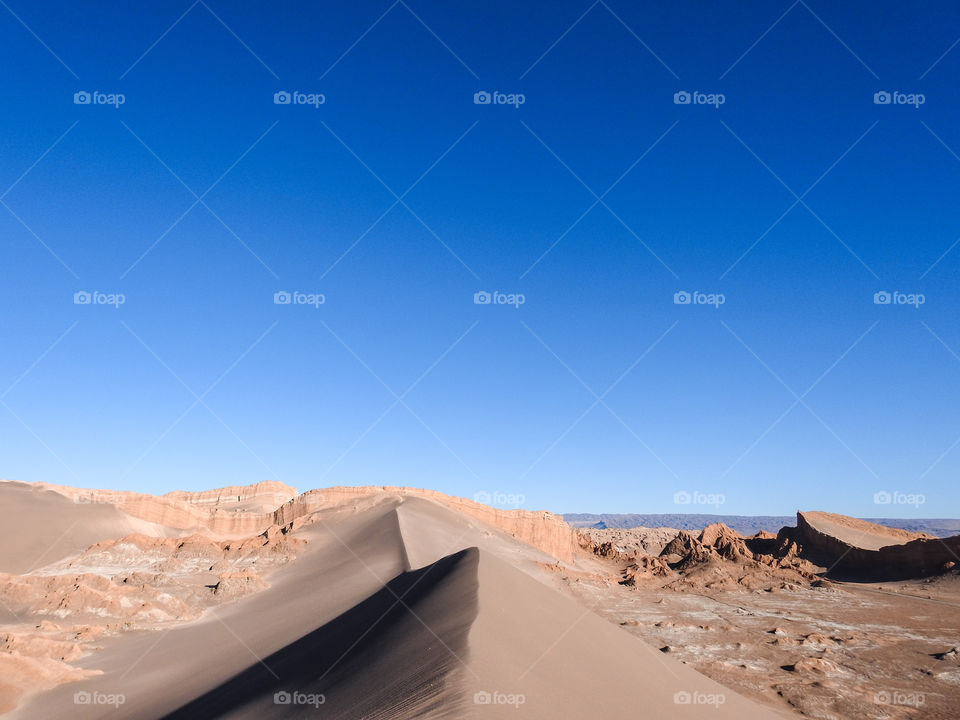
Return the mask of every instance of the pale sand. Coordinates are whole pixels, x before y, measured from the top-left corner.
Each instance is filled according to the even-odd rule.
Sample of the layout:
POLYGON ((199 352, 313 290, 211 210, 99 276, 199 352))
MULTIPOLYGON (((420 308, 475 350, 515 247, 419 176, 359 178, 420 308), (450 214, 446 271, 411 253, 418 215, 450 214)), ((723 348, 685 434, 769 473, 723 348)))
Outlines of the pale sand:
POLYGON ((0 548, 0 572, 23 573, 77 553, 96 542, 135 533, 154 535, 171 534, 152 523, 129 516, 113 505, 101 501, 108 499, 105 494, 98 496, 82 491, 77 491, 76 498, 79 502, 60 493, 44 489, 36 485, 0 480, 0 525, 3 529, 4 538, 0 548))
POLYGON ((428 499, 382 495, 321 512, 322 521, 298 530, 297 535, 309 539, 308 549, 297 561, 269 573, 270 588, 208 612, 201 620, 161 632, 122 635, 103 639, 103 649, 73 664, 104 671, 101 675, 32 696, 9 716, 13 718, 59 717, 94 718, 264 718, 313 717, 334 718, 595 717, 608 714, 632 718, 775 718, 783 715, 741 697, 656 650, 550 588, 552 577, 537 565, 553 559, 502 532, 428 499), (274 704, 275 692, 324 693, 326 701, 319 709, 274 704), (119 708, 73 704, 75 692, 123 693, 126 702, 119 708), (676 692, 724 697, 721 707, 675 703, 676 692), (522 704, 475 704, 476 693, 497 693, 524 696, 522 704))

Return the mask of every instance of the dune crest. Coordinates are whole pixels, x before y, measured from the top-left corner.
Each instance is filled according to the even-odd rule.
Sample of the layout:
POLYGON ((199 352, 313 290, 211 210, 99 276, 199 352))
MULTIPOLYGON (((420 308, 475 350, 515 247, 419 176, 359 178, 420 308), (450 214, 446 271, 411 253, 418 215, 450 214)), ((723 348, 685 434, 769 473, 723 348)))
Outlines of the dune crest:
MULTIPOLYGON (((15 718, 60 717, 66 707, 77 720, 103 717, 105 708, 74 702, 74 696, 124 698, 114 715, 133 720, 204 717, 259 718, 299 717, 319 709, 324 716, 347 718, 547 718, 606 715, 635 716, 639 692, 644 706, 662 717, 697 718, 704 709, 686 698, 716 699, 710 716, 718 719, 778 717, 777 712, 740 696, 648 646, 559 591, 558 577, 591 558, 573 552, 574 531, 548 512, 504 511, 430 491, 393 487, 337 488, 308 492, 269 508, 293 488, 264 486, 233 494, 236 488, 156 497, 133 493, 115 495, 107 508, 116 527, 88 546, 23 575, 7 577, 8 599, 19 615, 0 659, 15 684, 0 688, 0 700, 15 718), (226 538, 218 531, 248 528, 258 531, 226 538), (154 533, 128 533, 131 518, 154 533), (245 502, 269 509, 228 508, 245 502), (317 707, 289 707, 303 700, 317 707)), ((84 515, 94 505, 82 501, 56 507, 84 515)), ((29 491, 49 495, 49 486, 29 491)), ((24 490, 7 484, 0 492, 24 490)))

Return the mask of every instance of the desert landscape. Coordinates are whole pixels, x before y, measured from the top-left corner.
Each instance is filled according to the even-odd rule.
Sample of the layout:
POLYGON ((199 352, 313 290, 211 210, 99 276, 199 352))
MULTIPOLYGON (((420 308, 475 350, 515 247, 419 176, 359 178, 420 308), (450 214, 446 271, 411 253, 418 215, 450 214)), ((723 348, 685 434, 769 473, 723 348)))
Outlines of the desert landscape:
POLYGON ((0 512, 7 537, 0 560, 0 607, 3 611, 0 708, 5 717, 242 718, 674 717, 679 718, 954 718, 960 699, 960 610, 955 556, 960 537, 940 539, 821 512, 799 512, 796 526, 746 537, 719 523, 695 533, 668 528, 575 529, 551 513, 500 509, 431 491, 396 487, 336 487, 302 492, 278 482, 162 496, 5 481, 0 486, 0 512))
POLYGON ((355 0, 0 1, 0 460, 0 720, 960 720, 960 133, 960 3, 804 0, 703 2, 355 0))

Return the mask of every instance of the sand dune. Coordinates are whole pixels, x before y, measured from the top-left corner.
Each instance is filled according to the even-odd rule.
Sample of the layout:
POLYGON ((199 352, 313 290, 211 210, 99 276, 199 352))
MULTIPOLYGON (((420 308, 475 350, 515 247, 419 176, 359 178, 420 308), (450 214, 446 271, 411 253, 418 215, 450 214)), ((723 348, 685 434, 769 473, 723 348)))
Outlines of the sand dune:
POLYGON ((167 530, 153 523, 130 516, 111 503, 112 496, 106 491, 98 495, 89 491, 74 490, 59 492, 46 489, 41 485, 0 481, 0 524, 4 531, 4 540, 0 548, 0 572, 22 573, 79 552, 98 541, 135 533, 154 535, 167 534, 167 530))
MULTIPOLYGON (((550 520, 537 513, 521 514, 500 527, 480 520, 503 513, 461 512, 457 502, 443 502, 419 492, 341 492, 342 502, 329 503, 263 535, 285 532, 307 543, 296 559, 261 571, 266 588, 224 604, 209 604, 198 619, 150 632, 104 631, 85 656, 70 661, 74 680, 48 690, 53 680, 34 684, 9 716, 15 718, 71 716, 78 718, 247 718, 324 717, 335 718, 588 717, 611 713, 626 717, 781 717, 774 710, 743 698, 628 634, 558 591, 560 559, 510 533, 539 537, 541 546, 550 547, 550 520), (526 532, 523 522, 538 529, 526 532)), ((118 522, 113 532, 127 533, 124 502, 97 511, 98 522, 118 522)), ((29 607, 18 610, 27 625, 43 620, 29 607)), ((86 513, 92 505, 72 505, 55 511, 86 513)), ((52 509, 36 505, 33 520, 44 520, 52 509)), ((96 536, 110 530, 101 524, 96 536)))
POLYGON ((219 717, 230 718, 289 718, 295 701, 309 709, 322 707, 324 718, 422 717, 427 718, 462 718, 467 704, 458 663, 467 653, 467 635, 477 611, 477 552, 475 548, 456 553, 418 570, 408 571, 394 578, 380 590, 325 625, 300 638, 164 717, 173 720, 219 717), (286 694, 291 704, 277 704, 286 694))

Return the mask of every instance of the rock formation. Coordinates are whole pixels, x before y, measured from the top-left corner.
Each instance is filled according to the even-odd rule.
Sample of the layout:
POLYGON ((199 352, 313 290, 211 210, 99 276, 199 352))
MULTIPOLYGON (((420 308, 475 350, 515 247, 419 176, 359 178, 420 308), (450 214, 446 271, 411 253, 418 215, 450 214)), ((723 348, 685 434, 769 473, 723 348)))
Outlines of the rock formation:
POLYGON ((806 554, 820 554, 826 563, 842 571, 850 571, 876 577, 915 577, 936 574, 949 570, 960 556, 960 536, 942 538, 896 529, 841 515, 817 511, 797 512, 796 540, 806 554))

